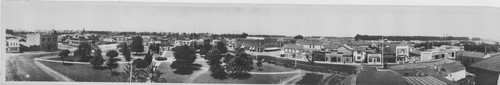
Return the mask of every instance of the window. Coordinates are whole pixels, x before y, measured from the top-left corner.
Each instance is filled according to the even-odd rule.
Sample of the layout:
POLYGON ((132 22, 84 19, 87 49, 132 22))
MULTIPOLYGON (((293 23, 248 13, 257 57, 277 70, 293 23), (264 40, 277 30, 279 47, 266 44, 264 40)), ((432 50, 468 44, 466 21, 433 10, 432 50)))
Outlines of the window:
POLYGON ((41 42, 44 42, 45 40, 45 38, 43 38, 42 37, 41 42))
POLYGON ((357 56, 358 61, 360 59, 362 58, 359 56, 357 56))

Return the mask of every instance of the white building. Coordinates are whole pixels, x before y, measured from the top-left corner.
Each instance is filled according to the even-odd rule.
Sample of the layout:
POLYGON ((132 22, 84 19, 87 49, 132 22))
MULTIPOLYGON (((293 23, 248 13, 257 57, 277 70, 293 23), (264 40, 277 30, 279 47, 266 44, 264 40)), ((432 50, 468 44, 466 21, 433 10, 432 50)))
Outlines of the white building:
POLYGON ((6 47, 6 52, 9 53, 17 52, 21 52, 19 39, 7 39, 6 42, 7 46, 6 47))

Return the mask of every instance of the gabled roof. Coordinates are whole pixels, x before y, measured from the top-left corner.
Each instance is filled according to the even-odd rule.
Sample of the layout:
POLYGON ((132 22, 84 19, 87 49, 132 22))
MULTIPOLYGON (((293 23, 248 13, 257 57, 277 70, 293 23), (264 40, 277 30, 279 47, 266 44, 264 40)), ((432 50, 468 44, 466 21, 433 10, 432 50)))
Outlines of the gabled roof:
POLYGON ((352 49, 355 51, 364 51, 369 49, 366 47, 353 47, 352 49))
POLYGON ((491 71, 500 72, 500 57, 498 56, 494 57, 491 57, 487 59, 480 61, 469 66, 476 68, 487 70, 491 71))
POLYGON ((292 49, 303 50, 304 48, 304 47, 300 45, 290 44, 286 44, 281 48, 286 49, 292 49))
POLYGON ((458 62, 453 62, 455 63, 449 63, 443 64, 440 66, 446 70, 444 71, 451 73, 460 71, 465 70, 465 68, 462 64, 458 62))

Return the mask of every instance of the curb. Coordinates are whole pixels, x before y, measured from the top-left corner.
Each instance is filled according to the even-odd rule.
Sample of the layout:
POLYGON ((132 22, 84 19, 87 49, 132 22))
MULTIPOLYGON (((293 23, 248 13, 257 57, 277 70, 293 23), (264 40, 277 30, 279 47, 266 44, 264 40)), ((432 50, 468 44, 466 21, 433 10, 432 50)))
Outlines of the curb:
POLYGON ((46 66, 39 62, 38 63, 38 59, 35 59, 34 62, 40 69, 55 79, 60 81, 75 82, 75 81, 67 77, 52 69, 46 66))

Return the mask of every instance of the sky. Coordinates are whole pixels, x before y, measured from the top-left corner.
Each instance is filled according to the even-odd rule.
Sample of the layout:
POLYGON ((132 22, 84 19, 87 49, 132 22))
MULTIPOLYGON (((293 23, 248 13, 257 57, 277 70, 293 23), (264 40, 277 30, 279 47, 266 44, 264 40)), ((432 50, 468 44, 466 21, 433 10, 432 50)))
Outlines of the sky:
MULTIPOLYGON (((1 24, 3 29, 35 29, 80 30, 84 28, 87 30, 157 32, 161 32, 232 33, 264 34, 281 35, 329 36, 346 37, 352 37, 357 34, 376 35, 407 35, 430 36, 441 36, 445 35, 465 37, 478 37, 500 41, 500 6, 495 3, 482 2, 465 4, 412 4, 397 2, 399 4, 385 4, 376 3, 371 5, 364 3, 343 5, 345 4, 323 4, 319 2, 304 4, 291 3, 279 4, 262 2, 267 4, 216 3, 190 3, 164 2, 158 3, 125 1, 121 2, 67 1, 2 1, 1 12, 1 24)), ((462 0, 464 3, 468 0, 462 0)))

